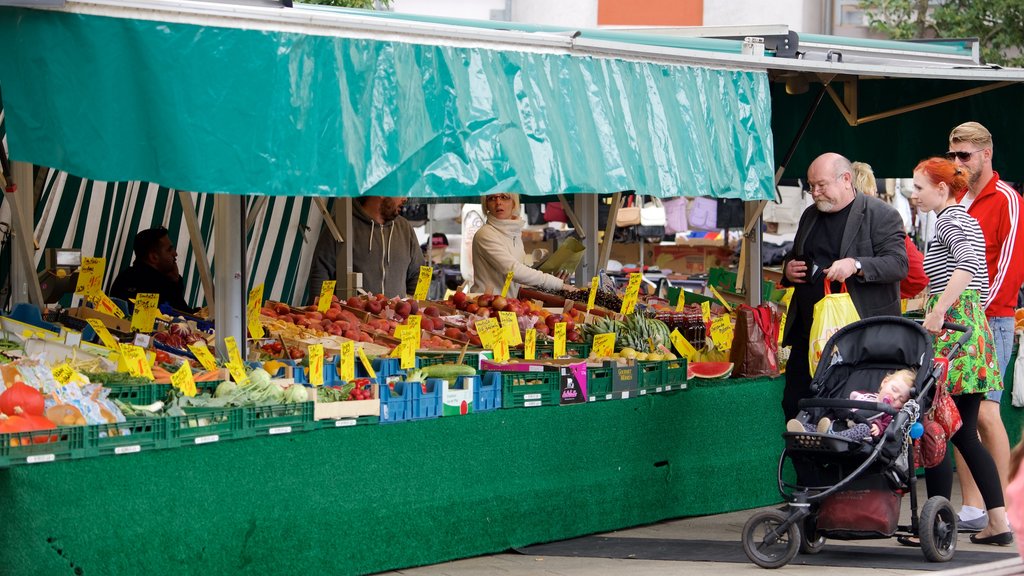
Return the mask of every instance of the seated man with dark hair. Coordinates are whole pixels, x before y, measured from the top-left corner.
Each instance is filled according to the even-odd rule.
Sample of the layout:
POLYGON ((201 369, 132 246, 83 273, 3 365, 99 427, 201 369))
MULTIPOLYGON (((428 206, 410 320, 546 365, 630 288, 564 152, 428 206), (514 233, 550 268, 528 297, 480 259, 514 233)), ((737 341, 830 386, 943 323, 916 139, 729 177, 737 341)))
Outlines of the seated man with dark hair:
POLYGON ((187 313, 193 313, 198 309, 190 307, 185 301, 183 280, 178 270, 176 249, 171 242, 166 228, 158 227, 140 231, 135 237, 133 249, 136 258, 131 266, 121 271, 113 284, 111 296, 125 300, 134 299, 138 293, 159 293, 159 304, 167 303, 176 310, 187 313))

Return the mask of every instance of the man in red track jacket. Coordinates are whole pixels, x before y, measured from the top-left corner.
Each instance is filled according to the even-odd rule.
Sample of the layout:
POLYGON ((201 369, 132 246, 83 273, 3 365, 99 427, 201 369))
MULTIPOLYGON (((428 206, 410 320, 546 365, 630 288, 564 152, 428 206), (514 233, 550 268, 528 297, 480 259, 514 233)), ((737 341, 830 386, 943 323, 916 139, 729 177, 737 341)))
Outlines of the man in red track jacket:
MULTIPOLYGON (((1002 181, 992 167, 993 143, 991 133, 978 122, 967 122, 953 129, 949 137, 949 151, 945 156, 968 170, 968 191, 958 199, 979 223, 985 237, 987 267, 989 272, 990 288, 988 300, 984 303, 988 320, 994 336, 1000 373, 1005 375, 1013 345, 1014 315, 1018 294, 1024 278, 1024 202, 1012 187, 1002 181)), ((982 441, 996 462, 1003 488, 1007 487, 1009 463, 1009 444, 999 411, 1002 392, 989 392, 986 402, 981 403, 978 426, 982 441)), ((984 528, 985 520, 980 492, 962 461, 958 459, 964 504, 960 517, 965 528, 984 528)))

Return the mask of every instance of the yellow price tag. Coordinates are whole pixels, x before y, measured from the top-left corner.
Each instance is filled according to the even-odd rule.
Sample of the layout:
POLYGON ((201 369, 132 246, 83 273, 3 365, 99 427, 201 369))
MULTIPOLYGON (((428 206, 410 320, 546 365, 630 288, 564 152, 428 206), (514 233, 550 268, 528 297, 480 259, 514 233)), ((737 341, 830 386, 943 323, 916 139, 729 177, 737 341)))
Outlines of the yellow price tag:
POLYGON ((678 329, 674 329, 670 335, 670 338, 674 346, 681 356, 688 360, 691 360, 696 357, 697 351, 679 331, 678 329))
POLYGON ((705 301, 701 303, 701 309, 704 322, 706 326, 710 324, 711 320, 710 302, 705 301))
POLYGON ((414 299, 419 301, 426 300, 432 276, 433 269, 429 266, 421 266, 414 296, 414 299))
POLYGON ((523 343, 522 337, 517 317, 514 312, 506 311, 500 311, 499 316, 504 334, 504 338, 509 346, 516 346, 523 343))
POLYGON ((231 376, 240 387, 247 384, 249 380, 248 376, 243 365, 232 362, 227 362, 224 366, 228 369, 231 376))
POLYGON ((483 347, 492 350, 496 340, 500 337, 500 325, 497 318, 488 318, 486 319, 477 321, 475 325, 483 347))
POLYGON ((685 305, 685 291, 680 287, 678 294, 677 302, 675 308, 675 312, 683 312, 685 305))
POLYGON ((535 360, 536 356, 536 329, 531 328, 527 330, 524 345, 524 360, 535 360))
POLYGON ((260 320, 260 311, 262 307, 263 299, 264 286, 262 283, 250 290, 247 305, 247 324, 249 334, 255 339, 259 339, 265 337, 265 331, 260 320))
POLYGON ((181 391, 185 396, 194 397, 197 391, 192 371, 189 362, 184 362, 180 368, 171 374, 171 382, 173 386, 181 391))
POLYGON ((732 307, 718 291, 715 287, 709 286, 710 289, 713 295, 723 306, 727 311, 731 313, 734 309, 732 307))
POLYGON ((408 326, 404 324, 395 326, 393 337, 401 342, 392 350, 389 356, 400 359, 403 351, 403 345, 404 337, 407 331, 408 326))
POLYGON ((402 340, 400 358, 400 368, 406 370, 415 368, 415 352, 416 350, 415 339, 419 336, 418 331, 407 329, 403 335, 402 340))
POLYGON ((362 347, 358 347, 357 350, 359 358, 362 364, 368 375, 372 379, 376 379, 377 377, 374 369, 371 362, 366 355, 362 347))
POLYGON ((241 367, 244 367, 244 363, 236 340, 231 336, 224 338, 225 346, 227 350, 229 363, 234 363, 241 367))
POLYGON ((620 314, 625 315, 632 314, 635 310, 638 299, 639 291, 642 278, 640 273, 631 273, 629 279, 625 294, 623 298, 620 314))
POLYGON ((93 329, 99 337, 104 346, 115 351, 119 350, 119 344, 106 327, 101 320, 95 318, 91 318, 86 320, 86 321, 93 329))
POLYGON ((502 337, 498 339, 493 350, 495 362, 504 363, 509 361, 510 357, 508 342, 502 337))
POLYGON ((71 380, 75 373, 74 369, 66 362, 53 367, 51 371, 54 378, 59 384, 66 384, 71 380))
POLYGON ((141 347, 130 344, 120 344, 121 354, 125 366, 131 375, 137 377, 143 377, 150 380, 154 378, 147 358, 145 352, 141 347))
POLYGON ((589 312, 594 308, 596 302, 596 298, 598 291, 599 281, 599 277, 595 275, 592 279, 590 286, 590 290, 586 307, 586 311, 589 312))
POLYGON ((324 347, 320 344, 316 344, 308 346, 309 382, 314 386, 319 386, 323 385, 324 379, 324 347))
POLYGON ((553 353, 555 358, 566 356, 566 333, 567 323, 563 322, 559 322, 555 324, 554 335, 554 351, 553 353))
POLYGON ((593 342, 593 351, 596 356, 601 357, 609 357, 614 353, 614 349, 616 338, 616 333, 603 333, 594 335, 593 342))
POLYGON ((213 371, 217 370, 216 360, 206 345, 198 342, 193 344, 188 345, 189 350, 193 353, 205 370, 209 371, 213 371))
POLYGON ((97 311, 123 319, 125 318, 124 312, 107 296, 101 291, 99 291, 93 295, 92 301, 97 311))
POLYGON ((131 329, 147 333, 153 331, 155 318, 158 312, 159 294, 153 293, 140 293, 136 295, 134 310, 131 322, 131 329))
POLYGON ((353 341, 342 342, 340 349, 340 376, 343 382, 349 382, 355 379, 355 346, 353 341))
POLYGON ((422 333, 421 330, 421 323, 422 317, 419 315, 412 315, 407 318, 407 324, 409 332, 406 333, 412 337, 414 350, 420 350, 422 333))
POLYGON ((729 315, 721 315, 712 322, 711 331, 712 340, 719 351, 726 351, 730 349, 733 341, 733 326, 729 315))
POLYGON ((503 287, 501 291, 501 297, 507 297, 509 289, 510 289, 513 278, 513 271, 510 270, 506 275, 505 280, 503 287))
POLYGON ((318 300, 317 308, 320 313, 326 313, 330 308, 332 301, 332 297, 335 291, 336 285, 336 280, 327 280, 323 282, 318 300))
POLYGON ((106 260, 102 257, 83 257, 76 286, 75 292, 85 296, 89 297, 102 291, 102 281, 105 274, 106 260))

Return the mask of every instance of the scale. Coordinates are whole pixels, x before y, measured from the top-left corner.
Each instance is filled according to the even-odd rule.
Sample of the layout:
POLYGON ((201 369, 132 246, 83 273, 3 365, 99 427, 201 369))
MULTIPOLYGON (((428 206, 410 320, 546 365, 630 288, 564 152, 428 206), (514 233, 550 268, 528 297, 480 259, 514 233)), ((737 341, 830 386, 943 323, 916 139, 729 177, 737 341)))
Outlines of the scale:
POLYGON ((38 276, 44 302, 48 304, 57 302, 65 294, 73 293, 76 287, 81 261, 81 250, 77 249, 57 248, 47 248, 44 253, 45 269, 38 276))

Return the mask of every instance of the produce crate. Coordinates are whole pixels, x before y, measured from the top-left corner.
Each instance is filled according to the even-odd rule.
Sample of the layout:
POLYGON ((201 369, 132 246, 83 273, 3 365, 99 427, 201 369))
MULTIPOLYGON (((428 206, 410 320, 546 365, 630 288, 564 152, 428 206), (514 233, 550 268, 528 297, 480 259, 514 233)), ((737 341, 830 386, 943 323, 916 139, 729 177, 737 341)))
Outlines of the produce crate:
POLYGON ((375 425, 380 423, 380 416, 363 416, 354 418, 349 417, 332 420, 331 419, 321 420, 317 422, 318 427, 322 429, 331 428, 341 428, 366 425, 375 425))
POLYGON ((483 379, 486 386, 490 377, 499 379, 502 392, 502 408, 518 408, 560 404, 561 376, 559 372, 553 371, 533 371, 529 372, 486 372, 483 379))
MULTIPOLYGON (((377 378, 377 383, 382 386, 402 380, 406 372, 400 369, 400 360, 396 358, 379 358, 370 360, 377 378)), ((361 362, 357 360, 355 363, 355 373, 357 378, 368 378, 369 374, 363 367, 361 362)))
POLYGON ((129 418, 126 422, 85 426, 85 443, 87 455, 91 456, 108 455, 120 455, 165 448, 168 441, 168 418, 129 418))
POLYGON ((412 413, 411 393, 413 387, 419 385, 410 385, 401 381, 379 387, 380 404, 381 410, 379 418, 380 424, 409 420, 412 413))
POLYGON ((381 401, 379 395, 380 386, 375 383, 363 385, 363 390, 369 390, 372 398, 364 400, 349 400, 333 402, 321 402, 317 391, 322 387, 308 388, 310 400, 314 402, 314 420, 331 420, 350 419, 362 417, 379 417, 381 409, 381 401))
POLYGON ((592 402, 595 401, 612 400, 615 396, 612 391, 612 369, 606 366, 601 367, 588 367, 587 372, 587 383, 588 401, 592 402))
POLYGON ((614 398, 618 398, 625 399, 636 395, 638 390, 638 374, 636 365, 620 365, 614 361, 606 361, 604 365, 612 371, 612 391, 614 398))
POLYGON ((5 434, 0 434, 0 469, 15 465, 62 461, 85 456, 84 441, 84 426, 60 427, 54 430, 5 434))
POLYGON ((664 391, 663 380, 663 361, 636 361, 637 372, 638 394, 642 396, 651 393, 659 393, 664 391))
POLYGON ((122 402, 138 405, 147 405, 166 398, 168 392, 172 386, 168 384, 145 384, 133 385, 105 384, 103 385, 111 390, 108 396, 109 399, 116 399, 122 402))
POLYGON ((502 407, 502 383, 500 378, 495 378, 487 379, 477 376, 474 386, 473 395, 473 412, 480 412, 493 411, 502 407))
POLYGON ((408 383, 411 393, 410 412, 409 419, 414 420, 436 418, 440 416, 442 411, 444 380, 431 378, 422 383, 416 382, 408 383))
POLYGON ((314 430, 314 402, 301 402, 299 403, 243 407, 245 430, 254 432, 256 436, 285 434, 295 432, 314 430))
MULTIPOLYGON (((590 350, 590 345, 586 343, 576 342, 566 342, 566 352, 568 357, 575 358, 585 359, 589 356, 590 350)), ((537 359, 554 358, 554 348, 553 344, 544 344, 536 346, 535 357, 537 359)), ((524 358, 525 351, 522 347, 510 348, 510 357, 515 358, 524 358)))
MULTIPOLYGON (((439 353, 427 352, 417 352, 417 367, 422 367, 439 364, 457 362, 460 352, 443 352, 439 353)), ((482 360, 489 360, 493 359, 493 351, 477 351, 467 351, 463 357, 462 364, 469 366, 475 369, 480 369, 482 360)))
POLYGON ((427 380, 436 380, 441 388, 442 402, 440 416, 456 416, 463 415, 477 411, 475 402, 476 390, 480 384, 480 376, 460 376, 449 380, 440 378, 427 380))
POLYGON ((675 390, 687 390, 687 361, 683 359, 672 360, 664 361, 663 383, 666 391, 675 390))
POLYGON ((248 433, 245 427, 244 408, 185 408, 186 415, 169 417, 168 447, 174 447, 204 444, 247 437, 248 433))

